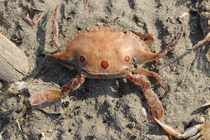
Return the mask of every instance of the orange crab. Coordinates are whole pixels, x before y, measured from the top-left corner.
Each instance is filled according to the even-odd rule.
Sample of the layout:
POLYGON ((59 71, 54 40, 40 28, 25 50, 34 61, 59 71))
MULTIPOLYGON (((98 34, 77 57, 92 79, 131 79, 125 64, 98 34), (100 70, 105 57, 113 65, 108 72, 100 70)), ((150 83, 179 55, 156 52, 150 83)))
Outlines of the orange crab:
MULTIPOLYGON (((174 48, 181 36, 181 33, 175 41, 164 49, 160 54, 155 54, 148 51, 151 49, 147 48, 155 41, 152 35, 147 33, 142 34, 134 31, 124 32, 120 30, 115 30, 104 28, 98 28, 100 29, 89 30, 87 29, 81 33, 79 33, 73 41, 65 46, 67 48, 62 53, 49 55, 56 58, 52 63, 41 71, 41 74, 48 69, 55 61, 60 62, 68 67, 74 67, 78 71, 78 75, 74 78, 66 85, 64 85, 59 91, 58 89, 43 91, 35 92, 30 99, 30 103, 33 105, 39 105, 47 101, 53 101, 58 99, 67 95, 69 91, 76 90, 85 82, 85 78, 111 79, 112 78, 126 78, 135 84, 143 86, 142 90, 147 102, 151 109, 152 114, 155 118, 160 119, 163 117, 164 111, 162 105, 157 96, 151 89, 151 83, 143 75, 155 77, 158 82, 165 90, 165 96, 168 90, 167 83, 163 82, 161 78, 157 73, 140 68, 133 68, 132 66, 135 64, 142 64, 150 62, 159 59, 167 54, 167 52, 174 48), (141 40, 142 37, 145 41, 141 40)), ((54 33, 53 41, 56 47, 60 48, 58 41, 58 25, 56 20, 57 10, 57 6, 54 13, 53 24, 53 35, 54 33)))

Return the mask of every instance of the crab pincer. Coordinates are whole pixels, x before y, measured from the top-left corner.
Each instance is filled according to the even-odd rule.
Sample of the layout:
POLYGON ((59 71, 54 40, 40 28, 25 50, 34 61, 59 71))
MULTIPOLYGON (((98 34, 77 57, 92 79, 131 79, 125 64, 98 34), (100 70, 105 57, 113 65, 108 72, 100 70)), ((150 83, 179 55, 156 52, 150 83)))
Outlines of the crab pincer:
POLYGON ((67 95, 69 91, 74 90, 75 90, 81 86, 79 85, 82 85, 83 84, 85 80, 84 75, 79 75, 81 76, 77 78, 73 78, 68 84, 63 86, 61 90, 57 89, 55 89, 44 91, 39 91, 33 94, 32 98, 30 98, 30 101, 31 105, 38 105, 42 104, 47 101, 53 101, 61 98, 67 95))

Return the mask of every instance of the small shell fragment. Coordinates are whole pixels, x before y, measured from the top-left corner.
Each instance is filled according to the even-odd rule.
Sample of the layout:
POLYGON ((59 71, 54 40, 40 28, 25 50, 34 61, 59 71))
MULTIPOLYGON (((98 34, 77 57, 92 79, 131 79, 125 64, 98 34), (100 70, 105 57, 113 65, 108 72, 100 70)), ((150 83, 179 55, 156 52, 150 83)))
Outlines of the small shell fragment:
POLYGON ((25 54, 12 42, 4 36, 5 35, 0 34, 0 79, 4 81, 9 83, 17 81, 22 79, 27 73, 29 68, 28 65, 28 60, 25 54))
POLYGON ((178 17, 180 19, 187 15, 189 13, 184 12, 186 13, 184 13, 178 17))
POLYGON ((147 116, 147 112, 145 108, 141 108, 140 113, 144 116, 146 117, 147 116))

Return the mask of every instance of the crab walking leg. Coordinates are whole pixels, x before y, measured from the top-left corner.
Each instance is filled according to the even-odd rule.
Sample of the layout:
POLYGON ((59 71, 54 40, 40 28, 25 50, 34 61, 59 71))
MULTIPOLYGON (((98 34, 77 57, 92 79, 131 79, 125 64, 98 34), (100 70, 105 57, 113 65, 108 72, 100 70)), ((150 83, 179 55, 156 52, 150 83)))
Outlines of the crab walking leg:
POLYGON ((144 42, 148 45, 146 46, 148 46, 152 45, 155 40, 152 34, 147 33, 141 34, 143 33, 139 32, 132 31, 132 32, 141 38, 146 39, 144 42))
POLYGON ((73 65, 67 62, 60 59, 55 58, 55 59, 52 60, 47 66, 43 67, 39 73, 35 76, 33 80, 36 79, 41 75, 48 70, 54 65, 57 63, 59 63, 68 68, 71 70, 74 70, 75 68, 73 65))
POLYGON ((84 7, 85 12, 86 11, 89 1, 90 0, 84 0, 85 3, 84 7))
POLYGON ((54 16, 52 22, 53 37, 53 42, 58 49, 60 49, 61 46, 60 45, 58 41, 59 31, 58 23, 56 19, 58 11, 58 7, 57 5, 54 11, 54 16))
POLYGON ((44 15, 43 12, 39 11, 37 11, 33 18, 34 19, 30 19, 29 14, 28 13, 24 11, 25 12, 22 12, 21 16, 23 21, 25 21, 25 23, 26 23, 31 26, 32 26, 39 22, 43 16, 44 15))
POLYGON ((162 82, 162 78, 156 73, 152 71, 150 71, 140 68, 136 69, 135 68, 132 72, 136 74, 140 74, 148 76, 152 76, 156 78, 157 82, 165 89, 165 93, 164 94, 160 99, 161 101, 167 94, 168 90, 168 86, 163 80, 162 82))
POLYGON ((170 51, 175 47, 178 42, 178 41, 181 37, 183 33, 181 33, 176 39, 176 40, 166 47, 162 52, 158 54, 154 57, 149 57, 149 58, 136 63, 137 64, 143 64, 157 60, 163 57, 170 51))
POLYGON ((155 118, 159 120, 163 117, 164 113, 164 110, 160 101, 156 94, 150 89, 151 85, 151 84, 147 79, 146 81, 142 75, 132 75, 132 74, 130 71, 127 75, 127 78, 132 82, 138 85, 142 85, 143 83, 143 88, 142 90, 147 102, 147 103, 150 107, 152 114, 155 118))
POLYGON ((32 23, 35 24, 39 22, 43 16, 44 14, 45 13, 41 11, 37 11, 32 20, 32 23))
POLYGON ((25 11, 22 12, 21 16, 23 21, 25 21, 25 23, 26 23, 31 26, 32 26, 39 22, 43 16, 44 14, 45 9, 46 9, 45 5, 42 6, 44 6, 44 10, 42 11, 41 11, 37 9, 31 8, 28 10, 33 10, 35 13, 33 17, 33 18, 32 20, 29 16, 29 15, 30 14, 25 11))
POLYGON ((45 72, 49 69, 55 64, 60 61, 58 60, 60 59, 53 59, 47 66, 43 67, 39 73, 35 76, 33 80, 36 79, 45 72))
POLYGON ((63 86, 61 90, 56 89, 45 91, 41 91, 34 93, 30 99, 31 106, 32 105, 39 105, 47 101, 53 101, 61 98, 67 95, 69 91, 78 89, 84 82, 85 81, 85 77, 82 73, 78 78, 73 78, 68 84, 63 86))
POLYGON ((169 126, 161 122, 155 118, 154 118, 157 123, 163 128, 165 132, 172 136, 173 136, 178 139, 187 139, 191 137, 192 139, 192 136, 196 136, 197 133, 201 130, 202 126, 202 124, 198 124, 188 129, 182 134, 179 133, 169 126))
POLYGON ((31 26, 35 24, 34 23, 29 17, 29 14, 28 13, 24 11, 25 12, 22 12, 21 16, 23 21, 29 25, 31 26))

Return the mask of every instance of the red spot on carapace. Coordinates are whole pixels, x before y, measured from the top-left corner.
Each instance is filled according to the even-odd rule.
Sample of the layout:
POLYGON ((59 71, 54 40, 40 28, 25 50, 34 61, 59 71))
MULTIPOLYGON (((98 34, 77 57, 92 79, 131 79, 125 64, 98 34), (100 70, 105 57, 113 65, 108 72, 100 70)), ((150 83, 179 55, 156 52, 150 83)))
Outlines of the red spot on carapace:
POLYGON ((80 56, 80 61, 83 62, 86 60, 84 56, 80 56))
POLYGON ((108 61, 102 60, 101 63, 101 67, 105 69, 109 66, 109 65, 108 61))
POLYGON ((131 61, 130 60, 130 55, 129 57, 128 55, 124 57, 124 60, 127 62, 131 61))

